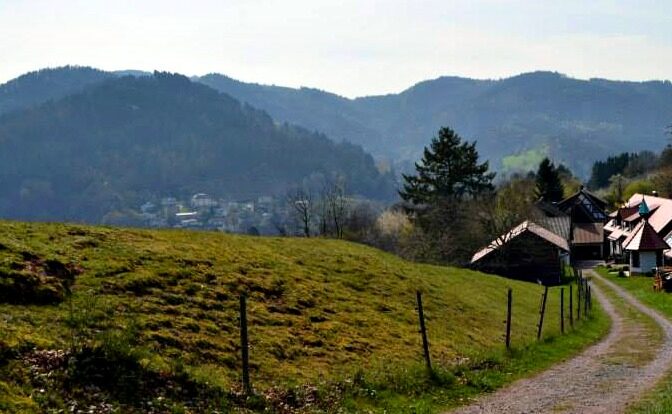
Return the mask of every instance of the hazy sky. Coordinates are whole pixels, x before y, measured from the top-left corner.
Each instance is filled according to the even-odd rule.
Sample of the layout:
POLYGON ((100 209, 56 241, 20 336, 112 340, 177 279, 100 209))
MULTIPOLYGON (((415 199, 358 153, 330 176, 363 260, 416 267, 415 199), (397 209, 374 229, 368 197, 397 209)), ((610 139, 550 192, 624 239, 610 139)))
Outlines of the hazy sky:
POLYGON ((110 70, 122 69, 165 70, 191 75, 218 72, 246 81, 292 86, 311 86, 349 96, 398 92, 421 80, 446 75, 497 78, 534 70, 554 70, 581 78, 598 77, 633 80, 672 79, 672 1, 526 0, 446 0, 378 1, 356 0, 327 1, 315 0, 191 0, 187 1, 145 0, 0 0, 0 83, 37 68, 70 64, 87 65, 110 70))

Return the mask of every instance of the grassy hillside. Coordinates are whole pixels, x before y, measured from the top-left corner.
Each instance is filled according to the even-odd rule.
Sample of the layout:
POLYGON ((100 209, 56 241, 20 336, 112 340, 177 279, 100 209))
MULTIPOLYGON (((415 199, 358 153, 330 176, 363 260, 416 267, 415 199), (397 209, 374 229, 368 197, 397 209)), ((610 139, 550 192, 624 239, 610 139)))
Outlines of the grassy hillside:
POLYGON ((558 290, 551 291, 543 336, 551 339, 534 348, 541 287, 461 269, 413 264, 368 247, 334 240, 259 238, 200 232, 128 230, 55 224, 0 223, 0 411, 27 412, 78 404, 109 404, 144 413, 150 402, 157 412, 180 411, 184 405, 199 413, 224 404, 282 410, 283 404, 309 410, 342 405, 351 410, 403 407, 413 413, 458 403, 459 399, 497 386, 564 357, 598 338, 609 324, 601 317, 587 322, 577 333, 559 338, 558 290), (238 294, 247 292, 253 385, 266 400, 240 400, 238 294), (415 304, 415 289, 423 291, 430 344, 438 375, 424 379, 415 304), (504 359, 502 355, 507 286, 514 289, 513 343, 519 351, 504 359))

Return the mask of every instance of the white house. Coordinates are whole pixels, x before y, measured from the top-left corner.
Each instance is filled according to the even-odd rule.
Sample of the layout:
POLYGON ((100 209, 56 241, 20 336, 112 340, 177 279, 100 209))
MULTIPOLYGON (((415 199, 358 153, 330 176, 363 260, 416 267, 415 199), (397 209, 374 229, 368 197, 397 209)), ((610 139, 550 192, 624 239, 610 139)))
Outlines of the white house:
POLYGON ((670 248, 663 236, 660 235, 649 221, 652 216, 650 209, 645 198, 642 199, 638 206, 637 213, 640 218, 640 220, 625 239, 622 244, 622 248, 628 255, 629 264, 631 273, 648 273, 654 271, 658 267, 664 265, 664 252, 670 248))

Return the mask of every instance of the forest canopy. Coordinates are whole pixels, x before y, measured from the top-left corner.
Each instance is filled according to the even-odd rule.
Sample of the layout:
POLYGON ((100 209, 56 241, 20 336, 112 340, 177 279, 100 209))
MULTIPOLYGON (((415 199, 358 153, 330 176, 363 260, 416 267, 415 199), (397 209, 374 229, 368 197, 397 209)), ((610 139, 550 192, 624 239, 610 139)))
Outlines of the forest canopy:
POLYGON ((305 180, 330 179, 337 176, 344 181, 350 193, 378 199, 388 199, 394 196, 393 175, 379 172, 372 157, 354 144, 333 142, 323 135, 287 124, 276 125, 269 115, 183 76, 157 72, 153 76, 113 78, 90 86, 78 93, 31 108, 0 115, 0 213, 2 217, 36 220, 68 220, 98 222, 107 213, 137 206, 148 197, 181 196, 202 192, 233 199, 285 193, 289 187, 305 180))

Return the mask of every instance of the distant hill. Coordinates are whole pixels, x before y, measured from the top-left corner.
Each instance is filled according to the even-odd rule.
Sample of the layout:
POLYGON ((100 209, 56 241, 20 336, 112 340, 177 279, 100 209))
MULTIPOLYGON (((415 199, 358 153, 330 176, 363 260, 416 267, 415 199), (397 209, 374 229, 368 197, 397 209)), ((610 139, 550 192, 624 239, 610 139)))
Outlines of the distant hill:
MULTIPOLYGON (((621 152, 637 152, 645 149, 659 150, 667 143, 664 133, 665 127, 672 122, 672 84, 668 82, 624 82, 599 79, 583 80, 573 79, 553 72, 534 72, 499 80, 478 80, 456 77, 444 77, 419 83, 401 93, 350 99, 317 89, 305 88, 298 89, 241 82, 219 74, 191 78, 269 113, 276 121, 287 122, 324 133, 332 139, 361 145, 375 156, 389 159, 400 168, 409 168, 419 157, 422 149, 441 126, 449 125, 467 139, 477 140, 481 155, 491 160, 495 169, 507 171, 532 169, 546 155, 569 166, 576 173, 587 179, 593 161, 621 152)), ((0 113, 19 108, 24 108, 81 91, 86 85, 125 74, 144 76, 146 72, 136 71, 104 72, 89 68, 66 67, 33 72, 0 86, 0 113)))
POLYGON ((99 82, 114 76, 113 74, 88 67, 67 66, 59 69, 44 69, 27 73, 0 86, 0 114, 37 105, 52 99, 58 99, 70 94, 83 90, 88 85, 99 82))
POLYGON ((397 162, 416 160, 424 146, 442 125, 450 125, 467 139, 477 139, 480 153, 491 160, 495 168, 512 170, 532 167, 547 155, 570 166, 577 173, 587 178, 592 161, 619 152, 661 148, 666 142, 663 129, 672 122, 672 84, 668 82, 624 82, 595 79, 584 81, 549 72, 535 72, 500 80, 477 80, 455 77, 444 77, 420 83, 398 94, 348 99, 314 89, 295 89, 244 83, 216 74, 202 76, 199 81, 267 111, 277 119, 292 122, 327 133, 330 137, 360 144, 375 155, 387 157, 397 162))
MULTIPOLYGON (((157 73, 153 76, 133 77, 115 77, 90 85, 72 95, 0 116, 0 216, 8 218, 98 222, 108 213, 138 206, 146 198, 169 195, 185 196, 199 191, 236 199, 283 193, 290 187, 307 179, 326 180, 339 176, 345 177, 348 191, 373 198, 384 199, 395 195, 392 176, 379 174, 372 157, 357 146, 346 143, 336 144, 323 135, 289 125, 276 125, 269 115, 183 76, 157 73)), ((99 72, 89 72, 91 78, 97 77, 99 72)))
POLYGON ((79 66, 66 66, 64 67, 43 69, 27 73, 15 79, 0 85, 0 115, 7 112, 27 108, 41 104, 49 100, 58 99, 81 91, 87 86, 115 77, 132 76, 139 77, 152 75, 152 73, 138 70, 124 70, 108 72, 89 67, 79 66))

